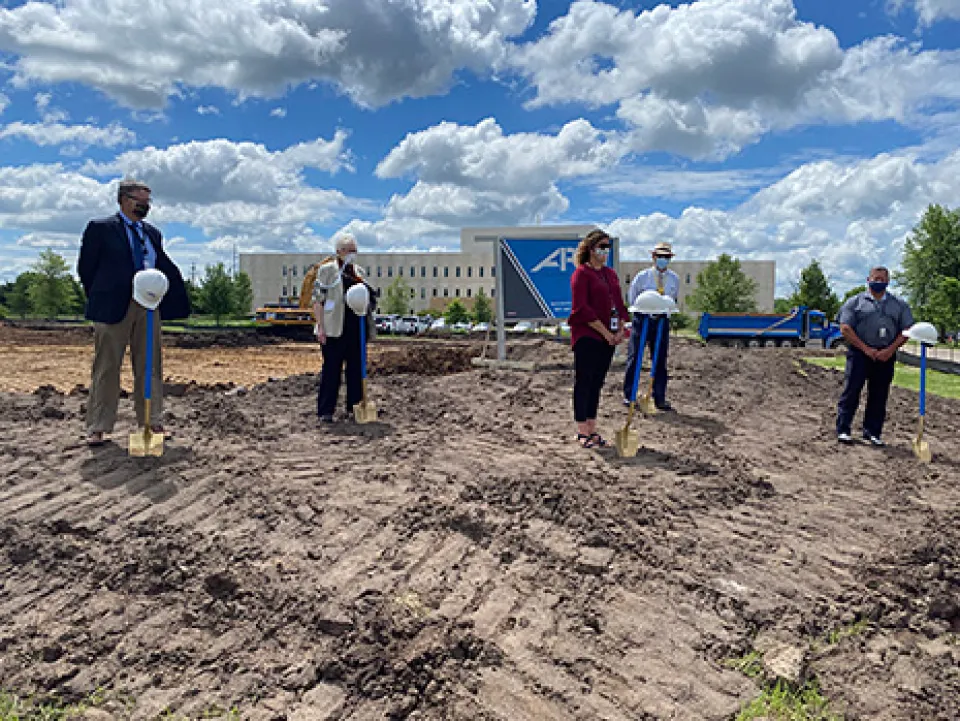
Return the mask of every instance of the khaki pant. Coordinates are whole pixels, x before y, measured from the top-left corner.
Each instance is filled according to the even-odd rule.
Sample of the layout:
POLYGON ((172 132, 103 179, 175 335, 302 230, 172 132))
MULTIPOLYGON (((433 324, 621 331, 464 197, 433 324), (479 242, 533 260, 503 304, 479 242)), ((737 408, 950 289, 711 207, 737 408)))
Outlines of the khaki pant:
MULTIPOLYGON (((141 428, 144 424, 144 377, 146 354, 146 329, 147 311, 132 300, 123 320, 116 324, 94 323, 94 353, 91 384, 87 408, 87 432, 112 432, 115 424, 120 391, 121 368, 127 345, 129 344, 134 378, 134 402, 137 421, 141 428)), ((154 311, 154 351, 150 425, 162 424, 163 388, 162 382, 160 316, 159 311, 154 311)))

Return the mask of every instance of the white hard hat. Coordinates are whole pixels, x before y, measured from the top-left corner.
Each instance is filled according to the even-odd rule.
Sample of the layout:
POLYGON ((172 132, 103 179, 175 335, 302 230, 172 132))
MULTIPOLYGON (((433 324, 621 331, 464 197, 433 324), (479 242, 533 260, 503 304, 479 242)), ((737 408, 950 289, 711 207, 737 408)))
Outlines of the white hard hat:
POLYGON ((938 333, 934 325, 928 322, 918 322, 913 325, 904 331, 903 335, 911 339, 927 345, 936 345, 938 338, 938 333))
POLYGON ((136 273, 133 280, 133 297, 136 302, 148 310, 155 310, 160 304, 169 287, 169 283, 166 277, 161 271, 154 269, 146 269, 136 273))
POLYGON ((665 312, 666 308, 664 304, 664 296, 662 296, 654 290, 647 290, 640 293, 629 310, 632 313, 652 314, 665 312))
POLYGON ((661 300, 663 307, 662 311, 668 314, 674 313, 679 311, 677 304, 672 297, 668 296, 661 296, 661 300))
POLYGON ((367 311, 369 303, 369 292, 366 286, 362 283, 357 283, 349 288, 346 293, 346 302, 351 309, 359 316, 364 316, 367 311))

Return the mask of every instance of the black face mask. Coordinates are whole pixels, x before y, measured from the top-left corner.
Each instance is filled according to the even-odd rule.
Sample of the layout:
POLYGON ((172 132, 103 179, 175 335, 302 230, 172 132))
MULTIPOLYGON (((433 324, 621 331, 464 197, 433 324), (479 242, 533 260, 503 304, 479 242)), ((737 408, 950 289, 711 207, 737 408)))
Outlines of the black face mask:
POLYGON ((148 215, 151 206, 147 203, 137 203, 133 209, 134 214, 138 216, 142 219, 148 215))

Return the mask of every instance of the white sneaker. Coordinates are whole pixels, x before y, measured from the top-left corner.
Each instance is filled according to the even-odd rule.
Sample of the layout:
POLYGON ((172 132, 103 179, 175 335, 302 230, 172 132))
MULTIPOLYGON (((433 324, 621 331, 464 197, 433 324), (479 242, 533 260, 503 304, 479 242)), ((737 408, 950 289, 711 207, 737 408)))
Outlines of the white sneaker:
POLYGON ((852 436, 848 433, 838 433, 837 439, 840 443, 847 444, 851 444, 853 441, 852 436))
POLYGON ((864 430, 863 438, 874 446, 877 447, 884 447, 885 445, 884 441, 880 437, 872 435, 864 430))

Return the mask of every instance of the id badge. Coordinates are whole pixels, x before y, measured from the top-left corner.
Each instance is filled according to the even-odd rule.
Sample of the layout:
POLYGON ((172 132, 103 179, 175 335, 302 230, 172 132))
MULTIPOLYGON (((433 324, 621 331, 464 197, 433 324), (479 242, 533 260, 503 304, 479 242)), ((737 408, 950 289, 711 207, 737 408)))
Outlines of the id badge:
POLYGON ((881 340, 885 340, 887 336, 887 331, 886 327, 881 326, 878 333, 879 337, 881 340))
POLYGON ((619 325, 619 319, 616 315, 610 318, 610 330, 617 333, 619 325))

